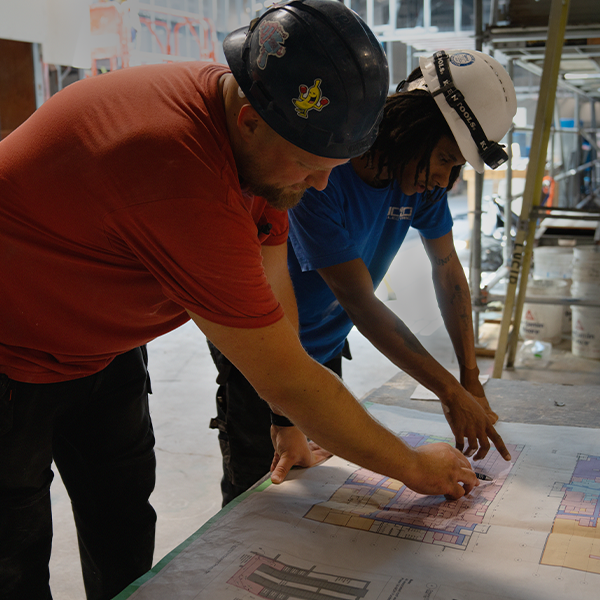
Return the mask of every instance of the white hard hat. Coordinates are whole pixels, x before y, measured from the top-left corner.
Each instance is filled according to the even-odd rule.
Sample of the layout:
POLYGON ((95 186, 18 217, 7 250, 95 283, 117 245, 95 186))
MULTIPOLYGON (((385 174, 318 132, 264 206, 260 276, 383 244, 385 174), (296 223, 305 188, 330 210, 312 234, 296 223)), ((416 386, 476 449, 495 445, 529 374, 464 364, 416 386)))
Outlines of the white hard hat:
POLYGON ((486 164, 492 168, 496 168, 508 159, 507 154, 498 143, 510 129, 517 107, 516 95, 513 83, 503 66, 495 59, 481 52, 473 50, 436 51, 433 56, 419 58, 420 67, 429 92, 433 95, 437 104, 449 125, 463 156, 479 173, 483 173, 486 164))

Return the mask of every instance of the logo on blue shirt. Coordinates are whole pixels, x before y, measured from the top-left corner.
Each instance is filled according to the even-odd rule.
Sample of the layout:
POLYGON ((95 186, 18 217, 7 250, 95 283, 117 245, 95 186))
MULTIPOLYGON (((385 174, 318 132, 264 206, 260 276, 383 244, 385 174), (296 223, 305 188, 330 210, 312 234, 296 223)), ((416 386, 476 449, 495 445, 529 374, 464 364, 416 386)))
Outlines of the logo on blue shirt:
POLYGON ((401 207, 397 207, 391 206, 388 211, 387 218, 391 220, 397 220, 395 221, 404 220, 411 220, 412 216, 413 207, 409 206, 401 207))

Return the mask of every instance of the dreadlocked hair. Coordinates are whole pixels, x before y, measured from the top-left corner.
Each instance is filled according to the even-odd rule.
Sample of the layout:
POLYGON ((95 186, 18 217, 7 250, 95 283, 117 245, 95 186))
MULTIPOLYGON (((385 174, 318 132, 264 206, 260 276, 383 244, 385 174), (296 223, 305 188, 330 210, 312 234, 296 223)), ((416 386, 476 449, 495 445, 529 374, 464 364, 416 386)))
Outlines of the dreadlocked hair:
MULTIPOLYGON (((415 174, 415 182, 419 172, 425 171, 426 183, 429 179, 430 161, 433 150, 442 137, 454 138, 449 126, 431 94, 424 90, 416 89, 408 92, 398 91, 387 98, 377 137, 374 143, 365 155, 372 166, 377 159, 377 177, 381 178, 384 173, 388 173, 394 181, 401 181, 406 165, 416 156, 420 157, 415 174)), ((460 166, 452 168, 447 190, 451 189, 460 172, 460 166)), ((410 75, 407 82, 411 82, 422 76, 418 67, 410 75)), ((426 192, 426 198, 430 199, 432 192, 426 192)), ((383 184, 385 179, 380 179, 383 184)))

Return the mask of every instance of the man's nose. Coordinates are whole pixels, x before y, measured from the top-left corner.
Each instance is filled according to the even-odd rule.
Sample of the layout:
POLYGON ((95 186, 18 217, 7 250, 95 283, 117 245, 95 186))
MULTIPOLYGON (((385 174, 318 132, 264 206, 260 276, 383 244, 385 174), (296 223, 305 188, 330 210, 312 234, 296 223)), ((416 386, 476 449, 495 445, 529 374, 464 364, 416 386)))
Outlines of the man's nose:
POLYGON ((452 171, 452 166, 448 167, 439 167, 434 174, 433 179, 436 186, 443 188, 447 187, 449 184, 450 178, 452 171))
POLYGON ((329 177, 331 173, 331 169, 323 171, 313 171, 305 180, 307 184, 319 191, 321 191, 325 189, 327 185, 329 177))

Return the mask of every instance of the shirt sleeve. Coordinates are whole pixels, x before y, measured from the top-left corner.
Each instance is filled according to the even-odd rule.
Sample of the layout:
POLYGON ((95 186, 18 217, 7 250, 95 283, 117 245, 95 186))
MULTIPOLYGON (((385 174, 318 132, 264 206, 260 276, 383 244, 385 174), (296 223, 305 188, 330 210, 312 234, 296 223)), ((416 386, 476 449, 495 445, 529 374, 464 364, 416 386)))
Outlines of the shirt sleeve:
POLYGON ((288 211, 281 211, 268 206, 266 206, 263 215, 264 220, 272 226, 268 236, 266 236, 264 240, 261 240, 262 245, 275 246, 285 243, 288 239, 289 225, 288 211))
POLYGON ((445 189, 438 189, 434 194, 433 198, 429 200, 421 199, 413 220, 412 226, 417 229, 422 236, 427 239, 436 239, 444 236, 452 230, 453 222, 449 208, 445 189))

